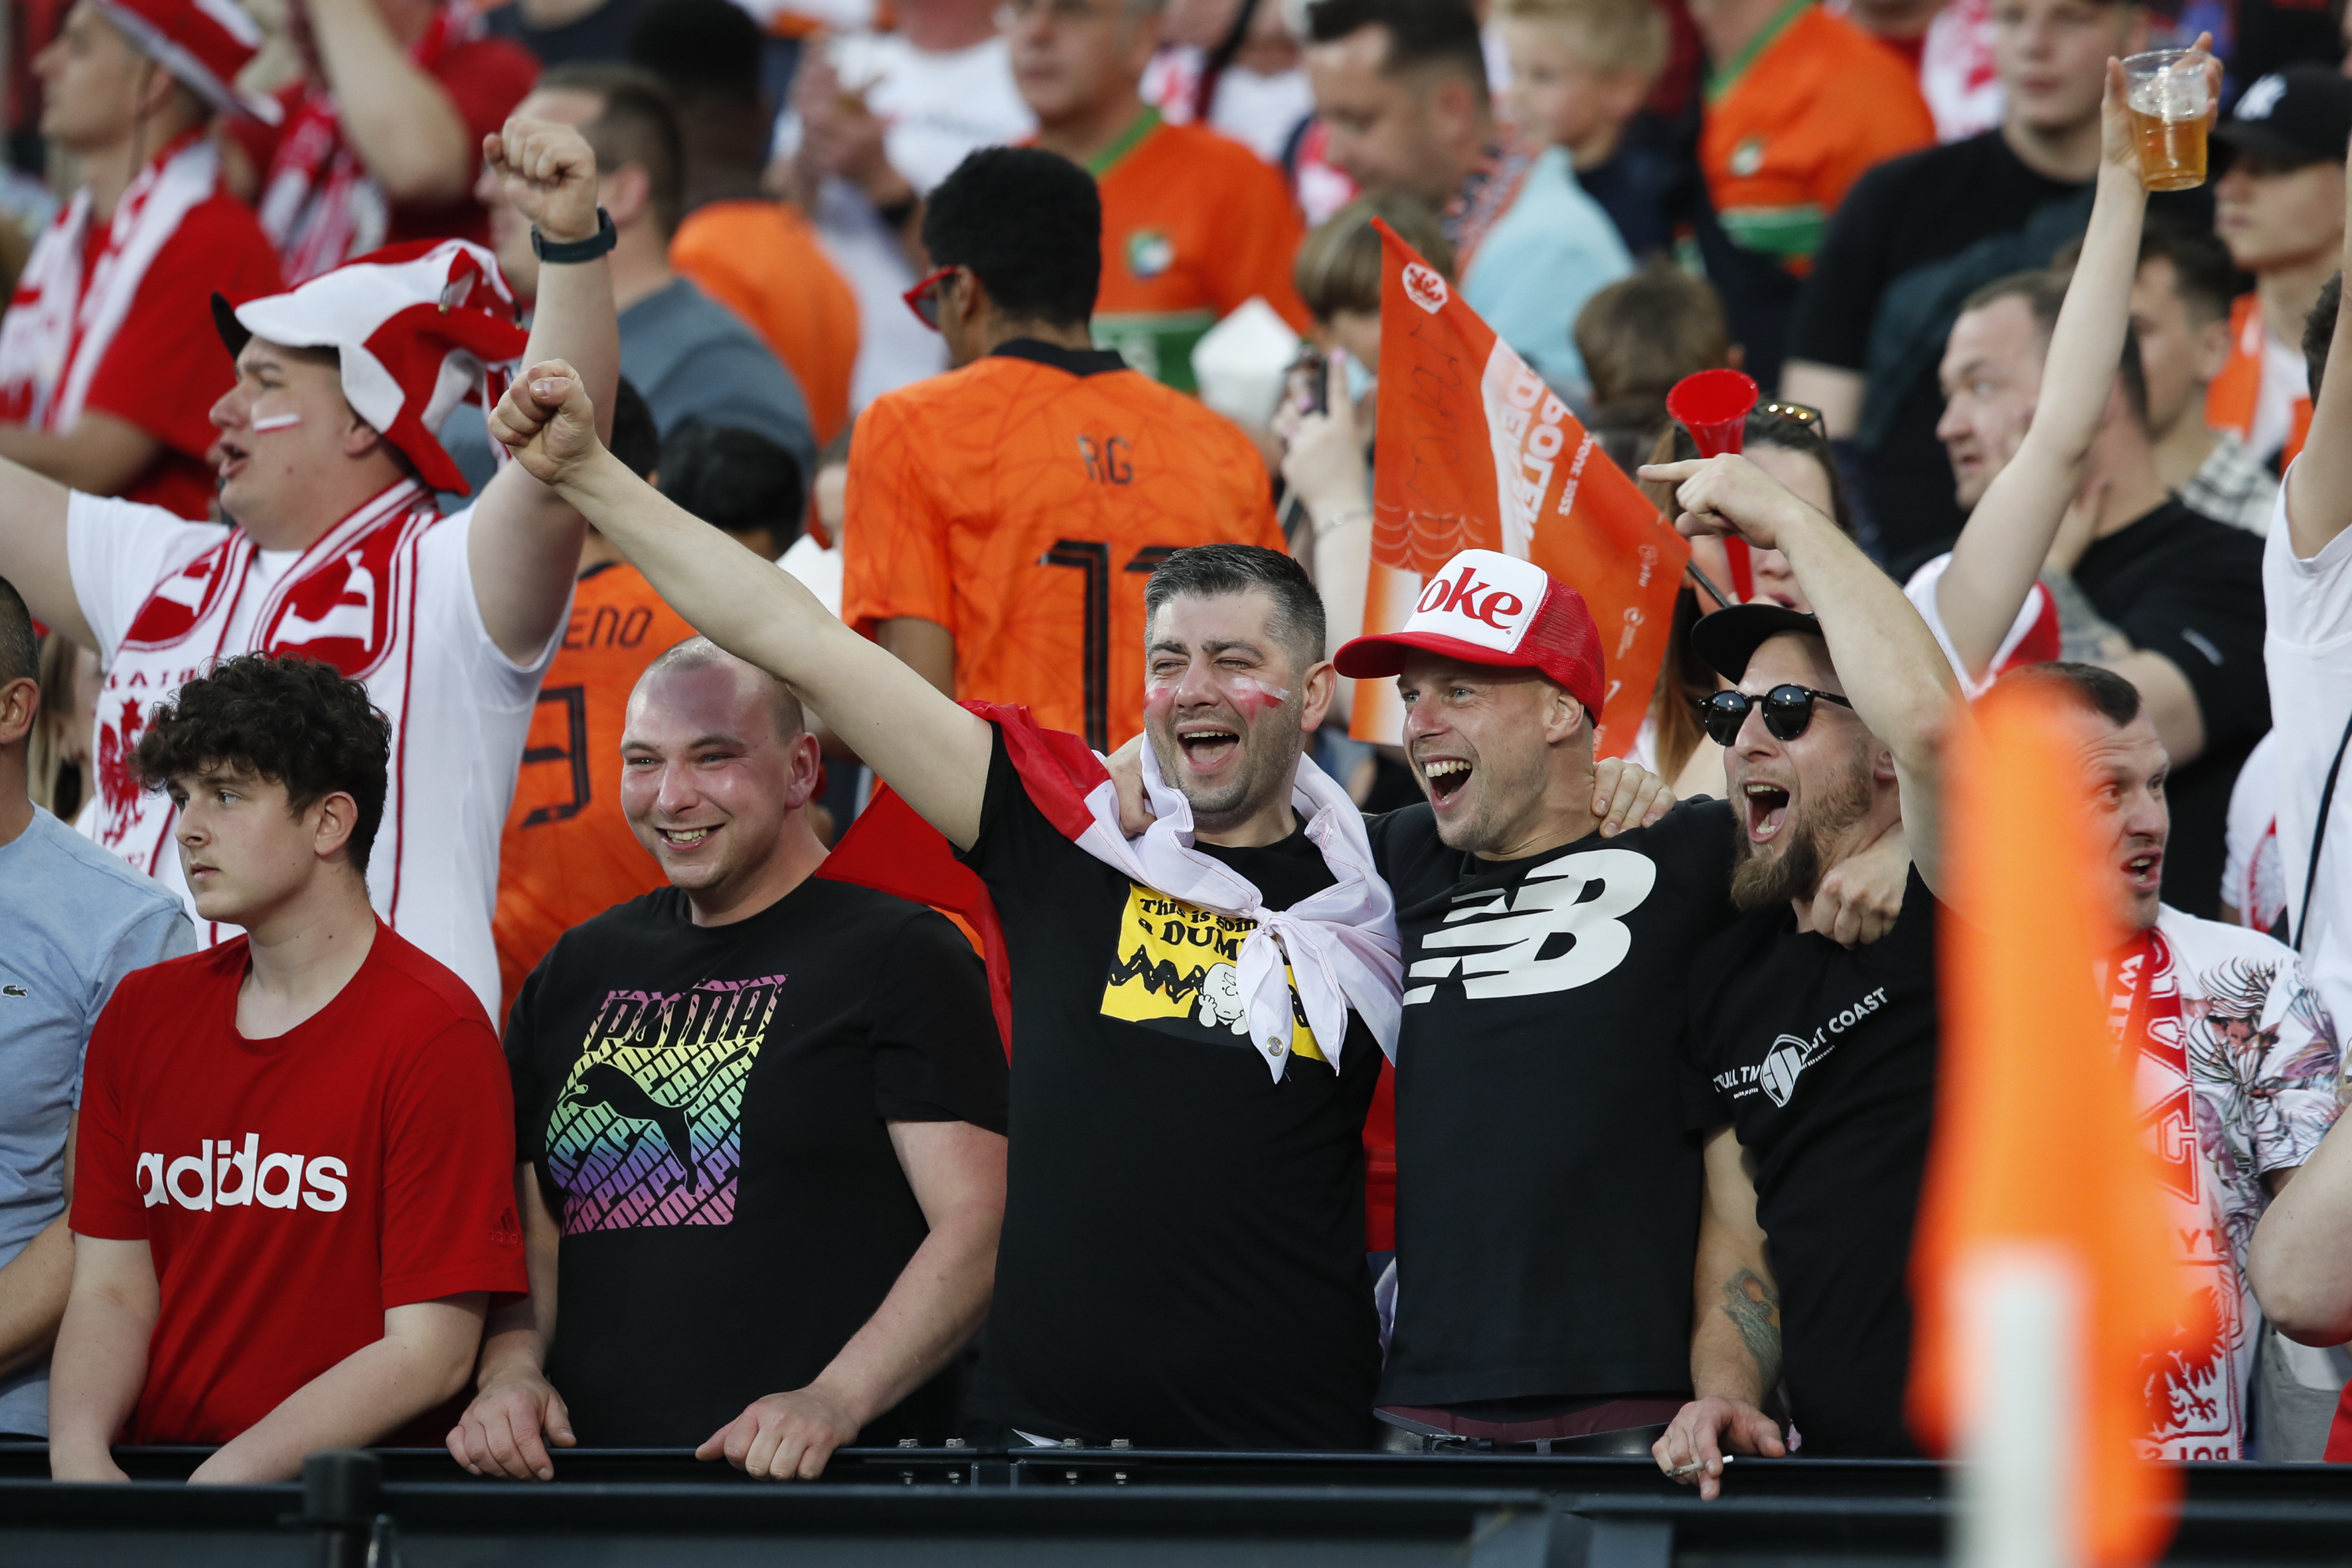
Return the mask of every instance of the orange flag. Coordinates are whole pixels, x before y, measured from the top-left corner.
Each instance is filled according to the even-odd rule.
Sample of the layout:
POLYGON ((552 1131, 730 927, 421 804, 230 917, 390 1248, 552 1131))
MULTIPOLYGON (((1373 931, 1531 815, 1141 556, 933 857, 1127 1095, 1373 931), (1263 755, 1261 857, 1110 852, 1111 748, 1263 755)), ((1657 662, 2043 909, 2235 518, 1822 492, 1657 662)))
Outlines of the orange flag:
POLYGON ((2023 1258, 2067 1282, 2071 1380, 2050 1391, 2053 1408, 2071 1413, 2074 1439, 2063 1468, 2074 1478, 2064 1561, 2117 1566, 2152 1562, 2170 1536, 2180 1479, 2172 1468, 2147 1458, 2148 1363, 2210 1308, 2187 1289, 2167 1227, 2158 1170, 2135 1114, 2131 1079, 2101 1009, 2095 973, 2123 939, 2097 889, 2111 874, 2093 839, 2070 714, 2047 691, 1999 689, 1974 708, 1975 735, 1958 743, 1944 807, 1948 900, 1956 915, 1944 925, 1941 984, 1944 1009, 1937 1123, 1911 1270, 1917 1331, 1909 1399, 1913 1426, 1931 1450, 1964 1450, 1988 1412, 1981 1399, 2000 1353, 1965 1305, 1997 1270, 2023 1258))
MULTIPOLYGON (((1372 556, 1363 628, 1369 634, 1402 627, 1429 576, 1458 550, 1481 547, 1532 561, 1584 596, 1602 636, 1606 699, 1596 721, 1596 755, 1617 756, 1629 752, 1645 714, 1671 632, 1673 603, 1690 549, 1549 387, 1402 238, 1376 218, 1384 248, 1372 556)), ((1356 689, 1350 732, 1358 738, 1394 744, 1402 732, 1403 712, 1391 683, 1364 680, 1356 689)))

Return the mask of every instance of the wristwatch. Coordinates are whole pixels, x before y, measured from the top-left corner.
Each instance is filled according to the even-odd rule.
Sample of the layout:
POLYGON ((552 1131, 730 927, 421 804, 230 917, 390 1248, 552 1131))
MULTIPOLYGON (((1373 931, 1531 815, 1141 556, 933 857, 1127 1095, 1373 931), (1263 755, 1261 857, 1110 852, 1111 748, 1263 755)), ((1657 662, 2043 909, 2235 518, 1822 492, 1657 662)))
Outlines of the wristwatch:
POLYGON ((590 238, 574 241, 547 241, 534 224, 530 236, 533 253, 542 264, 567 264, 591 261, 610 252, 617 244, 617 231, 609 213, 600 205, 598 209, 598 232, 590 238))

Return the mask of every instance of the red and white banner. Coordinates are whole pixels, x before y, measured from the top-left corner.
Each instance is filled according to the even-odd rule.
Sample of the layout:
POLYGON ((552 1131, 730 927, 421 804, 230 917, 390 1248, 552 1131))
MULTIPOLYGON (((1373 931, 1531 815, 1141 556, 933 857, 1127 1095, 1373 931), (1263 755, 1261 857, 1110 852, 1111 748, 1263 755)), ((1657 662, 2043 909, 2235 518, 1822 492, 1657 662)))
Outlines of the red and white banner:
MULTIPOLYGON (((1479 547, 1529 560, 1583 595, 1602 637, 1606 699, 1596 722, 1596 755, 1623 756, 1634 743, 1667 647, 1674 602, 1690 548, 1535 372, 1391 228, 1375 219, 1383 242, 1383 273, 1372 556, 1362 630, 1368 634, 1395 631, 1409 618, 1430 574, 1460 550, 1479 547)), ((1402 733, 1403 710, 1391 682, 1366 680, 1355 692, 1350 732, 1359 739, 1395 744, 1402 733)))

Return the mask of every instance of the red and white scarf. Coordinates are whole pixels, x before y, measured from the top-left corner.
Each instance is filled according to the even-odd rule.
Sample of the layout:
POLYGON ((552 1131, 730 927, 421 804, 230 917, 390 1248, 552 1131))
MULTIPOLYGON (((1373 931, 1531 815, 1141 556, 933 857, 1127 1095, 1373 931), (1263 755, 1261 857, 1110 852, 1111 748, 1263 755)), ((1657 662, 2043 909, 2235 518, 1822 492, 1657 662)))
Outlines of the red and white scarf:
POLYGON ((0 417, 37 429, 69 433, 79 421, 91 382, 127 316, 155 258, 191 210, 212 197, 218 189, 221 164, 213 142, 193 129, 163 149, 132 180, 115 207, 100 256, 86 269, 94 202, 86 184, 37 240, 0 326, 0 417))
POLYGON ((2242 1281, 2203 1161, 2177 954, 2161 932, 2151 926, 2117 954, 2108 979, 2109 1024, 2119 1049, 2133 1052, 2135 1105, 2157 1163, 2176 1241, 2193 1290, 2209 1296, 2213 1312, 2209 1323, 2181 1326, 2176 1342, 2144 1359, 2144 1391, 2149 1425, 2145 1445, 2153 1457, 2173 1459, 2242 1458, 2245 1422, 2234 1356, 2244 1348, 2242 1281))
MULTIPOLYGON (((1009 757, 1033 802, 1058 830, 1087 854, 1166 897, 1255 924, 1240 946, 1236 966, 1250 1038, 1277 1082, 1287 1067, 1293 1029, 1292 984, 1319 1050, 1338 1068, 1351 1008, 1392 1059, 1401 1019, 1402 967, 1391 892, 1377 872, 1360 808, 1310 758, 1301 757, 1291 801, 1335 879, 1332 886, 1280 911, 1265 908, 1259 890, 1238 872, 1194 847, 1190 802, 1162 781, 1152 748, 1142 748, 1143 776, 1157 820, 1139 838, 1123 837, 1115 787, 1100 758, 1075 735, 1039 727, 1025 708, 970 702, 963 705, 1002 727, 1009 757)), ((1009 1043, 1009 1000, 1001 930, 976 878, 951 858, 943 839, 895 798, 878 795, 827 861, 821 874, 958 910, 982 931, 1002 1030, 1009 1043)))
MULTIPOLYGON (((343 139, 337 100, 322 83, 313 80, 297 103, 268 171, 257 216, 280 259, 286 283, 289 289, 383 246, 389 227, 390 198, 343 139)), ((464 23, 457 8, 445 6, 436 11, 425 31, 408 53, 411 62, 429 75, 464 35, 464 23)))

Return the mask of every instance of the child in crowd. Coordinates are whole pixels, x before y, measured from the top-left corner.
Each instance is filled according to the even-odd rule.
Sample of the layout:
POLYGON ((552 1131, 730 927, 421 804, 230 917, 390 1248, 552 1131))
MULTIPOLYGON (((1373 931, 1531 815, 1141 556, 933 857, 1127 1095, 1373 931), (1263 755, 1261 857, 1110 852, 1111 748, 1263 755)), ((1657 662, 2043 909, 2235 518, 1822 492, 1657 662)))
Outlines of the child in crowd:
POLYGON ((1592 409, 1588 426, 1611 458, 1628 473, 1651 458, 1658 437, 1666 426, 1665 395, 1677 382, 1696 371, 1738 364, 1738 351, 1728 342, 1725 314, 1712 287, 1669 262, 1655 259, 1639 272, 1595 293, 1578 315, 1572 332, 1592 384, 1592 409))
POLYGON ((516 1206, 512 1091, 497 1038, 475 991, 377 919, 369 903, 365 865, 386 806, 391 728, 360 683, 317 661, 249 654, 226 659, 158 707, 134 753, 139 778, 174 801, 173 835, 200 920, 243 928, 243 936, 129 974, 97 1021, 88 1053, 69 1224, 76 1239, 72 1286, 52 1362, 50 1463, 56 1479, 123 1481, 110 1443, 221 1445, 191 1477, 205 1483, 289 1480, 311 1451, 378 1443, 460 1392, 471 1373, 490 1295, 528 1290, 516 1206))
POLYGON ((1496 9, 1510 65, 1509 101, 1526 137, 1567 149, 1577 182, 1606 211, 1636 260, 1657 255, 1674 243, 1670 200, 1678 177, 1675 163, 1659 144, 1658 126, 1642 110, 1667 58, 1668 26, 1654 0, 1498 0, 1496 9))

